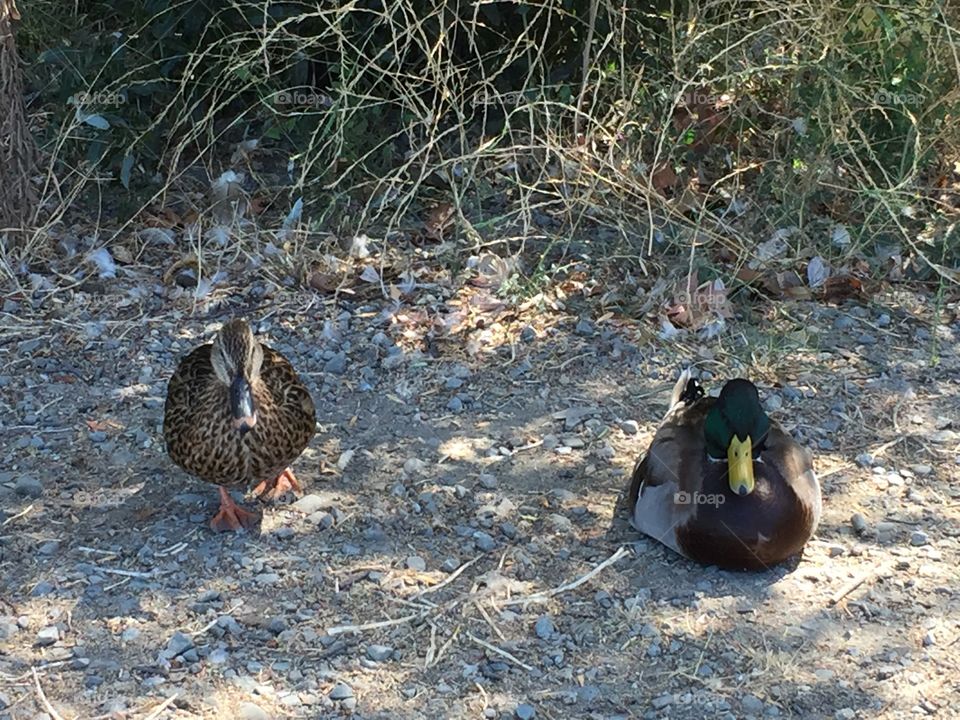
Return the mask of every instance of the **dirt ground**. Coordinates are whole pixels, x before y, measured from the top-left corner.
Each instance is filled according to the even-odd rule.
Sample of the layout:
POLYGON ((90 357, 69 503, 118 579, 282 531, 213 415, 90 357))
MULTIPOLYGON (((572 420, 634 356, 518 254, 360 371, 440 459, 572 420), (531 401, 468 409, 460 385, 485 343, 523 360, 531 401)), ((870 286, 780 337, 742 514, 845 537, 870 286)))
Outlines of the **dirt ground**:
POLYGON ((492 320, 479 350, 463 333, 426 345, 416 340, 415 311, 375 300, 349 302, 294 292, 257 303, 229 292, 198 307, 157 293, 120 296, 91 293, 60 294, 35 310, 26 298, 7 298, 0 324, 0 720, 39 718, 538 718, 960 718, 960 483, 959 323, 918 295, 839 304, 787 303, 733 319, 715 340, 662 340, 648 322, 533 306, 492 320), (632 531, 616 506, 632 465, 652 436, 684 358, 696 363, 709 387, 740 373, 755 379, 771 414, 814 450, 824 494, 824 519, 801 560, 764 573, 733 573, 696 565, 632 531), (160 431, 166 382, 178 359, 233 314, 250 317, 263 340, 287 354, 314 393, 321 430, 294 467, 307 495, 266 505, 260 534, 213 535, 207 527, 217 493, 169 462, 160 431))

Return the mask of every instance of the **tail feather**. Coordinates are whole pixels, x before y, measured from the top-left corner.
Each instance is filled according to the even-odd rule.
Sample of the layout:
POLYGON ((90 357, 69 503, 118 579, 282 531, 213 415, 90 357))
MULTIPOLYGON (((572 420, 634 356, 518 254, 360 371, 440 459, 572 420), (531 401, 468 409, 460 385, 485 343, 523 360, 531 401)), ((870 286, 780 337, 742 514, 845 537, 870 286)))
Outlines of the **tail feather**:
POLYGON ((671 395, 670 410, 672 410, 681 400, 686 390, 687 385, 692 378, 692 371, 691 366, 683 370, 674 387, 671 395))

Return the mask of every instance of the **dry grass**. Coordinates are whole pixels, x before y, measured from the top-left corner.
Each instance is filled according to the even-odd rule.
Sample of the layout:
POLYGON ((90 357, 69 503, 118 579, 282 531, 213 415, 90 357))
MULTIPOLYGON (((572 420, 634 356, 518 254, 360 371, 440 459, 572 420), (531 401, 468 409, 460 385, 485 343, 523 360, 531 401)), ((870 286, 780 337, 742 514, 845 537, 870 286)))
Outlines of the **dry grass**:
MULTIPOLYGON (((455 240, 431 253, 454 268, 463 248, 527 258, 522 274, 533 284, 575 260, 658 274, 667 255, 684 255, 691 271, 722 259, 738 271, 757 256, 757 246, 777 230, 795 227, 787 257, 771 262, 775 269, 792 269, 819 251, 837 268, 867 258, 868 274, 885 275, 875 244, 899 246, 901 261, 916 260, 916 277, 952 281, 957 195, 956 77, 960 76, 954 19, 935 3, 873 11, 836 2, 753 3, 748 9, 722 0, 654 16, 645 9, 593 1, 568 9, 558 0, 523 6, 525 13, 497 23, 477 7, 467 10, 410 1, 359 10, 352 5, 299 10, 256 24, 229 21, 249 4, 234 2, 216 13, 175 75, 164 76, 155 46, 144 40, 159 21, 192 6, 180 2, 128 29, 114 53, 139 53, 145 62, 110 63, 80 73, 87 92, 65 113, 47 102, 35 117, 44 130, 46 167, 36 228, 25 245, 5 245, 0 264, 8 280, 22 286, 24 263, 56 257, 55 241, 81 223, 99 247, 122 243, 164 209, 175 209, 174 227, 208 276, 237 253, 258 258, 271 241, 285 251, 278 275, 304 279, 303 267, 328 256, 342 256, 351 236, 367 232, 375 252, 400 247, 431 229, 430 208, 440 206, 451 218, 434 236, 455 240), (212 186, 226 169, 245 175, 227 202, 239 211, 229 222, 225 244, 210 239, 225 218, 212 186), (162 82, 170 99, 148 117, 136 113, 134 88, 162 82), (280 219, 301 196, 304 212, 280 232, 280 219), (79 160, 95 140, 108 148, 98 162, 79 160), (563 22, 587 42, 563 41, 563 22), (133 188, 121 206, 116 199, 121 182, 133 188), (563 61, 579 69, 557 75, 563 61), (162 136, 152 154, 142 147, 162 136), (109 129, 93 126, 106 117, 109 129)), ((50 3, 38 3, 24 21, 28 39, 37 44, 42 22, 80 20, 50 3)), ((279 6, 264 2, 263 18, 279 6)))

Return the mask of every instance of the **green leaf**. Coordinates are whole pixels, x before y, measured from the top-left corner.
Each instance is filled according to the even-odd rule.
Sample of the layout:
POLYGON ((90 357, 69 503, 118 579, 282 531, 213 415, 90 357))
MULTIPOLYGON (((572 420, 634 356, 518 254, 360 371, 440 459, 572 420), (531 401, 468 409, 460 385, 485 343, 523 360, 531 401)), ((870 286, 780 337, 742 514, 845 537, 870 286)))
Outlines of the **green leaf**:
POLYGON ((121 182, 125 189, 129 189, 132 169, 135 163, 135 156, 131 154, 126 154, 122 162, 120 176, 121 182))
POLYGON ((86 161, 92 166, 96 166, 102 159, 108 148, 107 143, 99 140, 93 140, 87 145, 86 161))
POLYGON ((110 127, 110 123, 102 116, 98 114, 90 114, 82 117, 82 122, 100 130, 108 130, 110 127))

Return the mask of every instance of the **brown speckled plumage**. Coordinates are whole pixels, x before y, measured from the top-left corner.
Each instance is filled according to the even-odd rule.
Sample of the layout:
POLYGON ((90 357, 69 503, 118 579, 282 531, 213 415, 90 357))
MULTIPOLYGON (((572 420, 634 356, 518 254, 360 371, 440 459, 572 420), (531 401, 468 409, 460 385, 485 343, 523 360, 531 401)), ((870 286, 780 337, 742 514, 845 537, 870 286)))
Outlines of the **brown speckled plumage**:
POLYGON ((311 396, 291 365, 281 354, 256 340, 246 322, 234 319, 223 326, 213 343, 199 346, 183 359, 169 382, 164 417, 164 436, 170 458, 182 468, 206 481, 219 485, 246 488, 259 482, 275 479, 301 454, 315 433, 315 409, 311 396), (257 421, 248 432, 240 433, 231 404, 231 378, 241 377, 248 383, 257 421))

